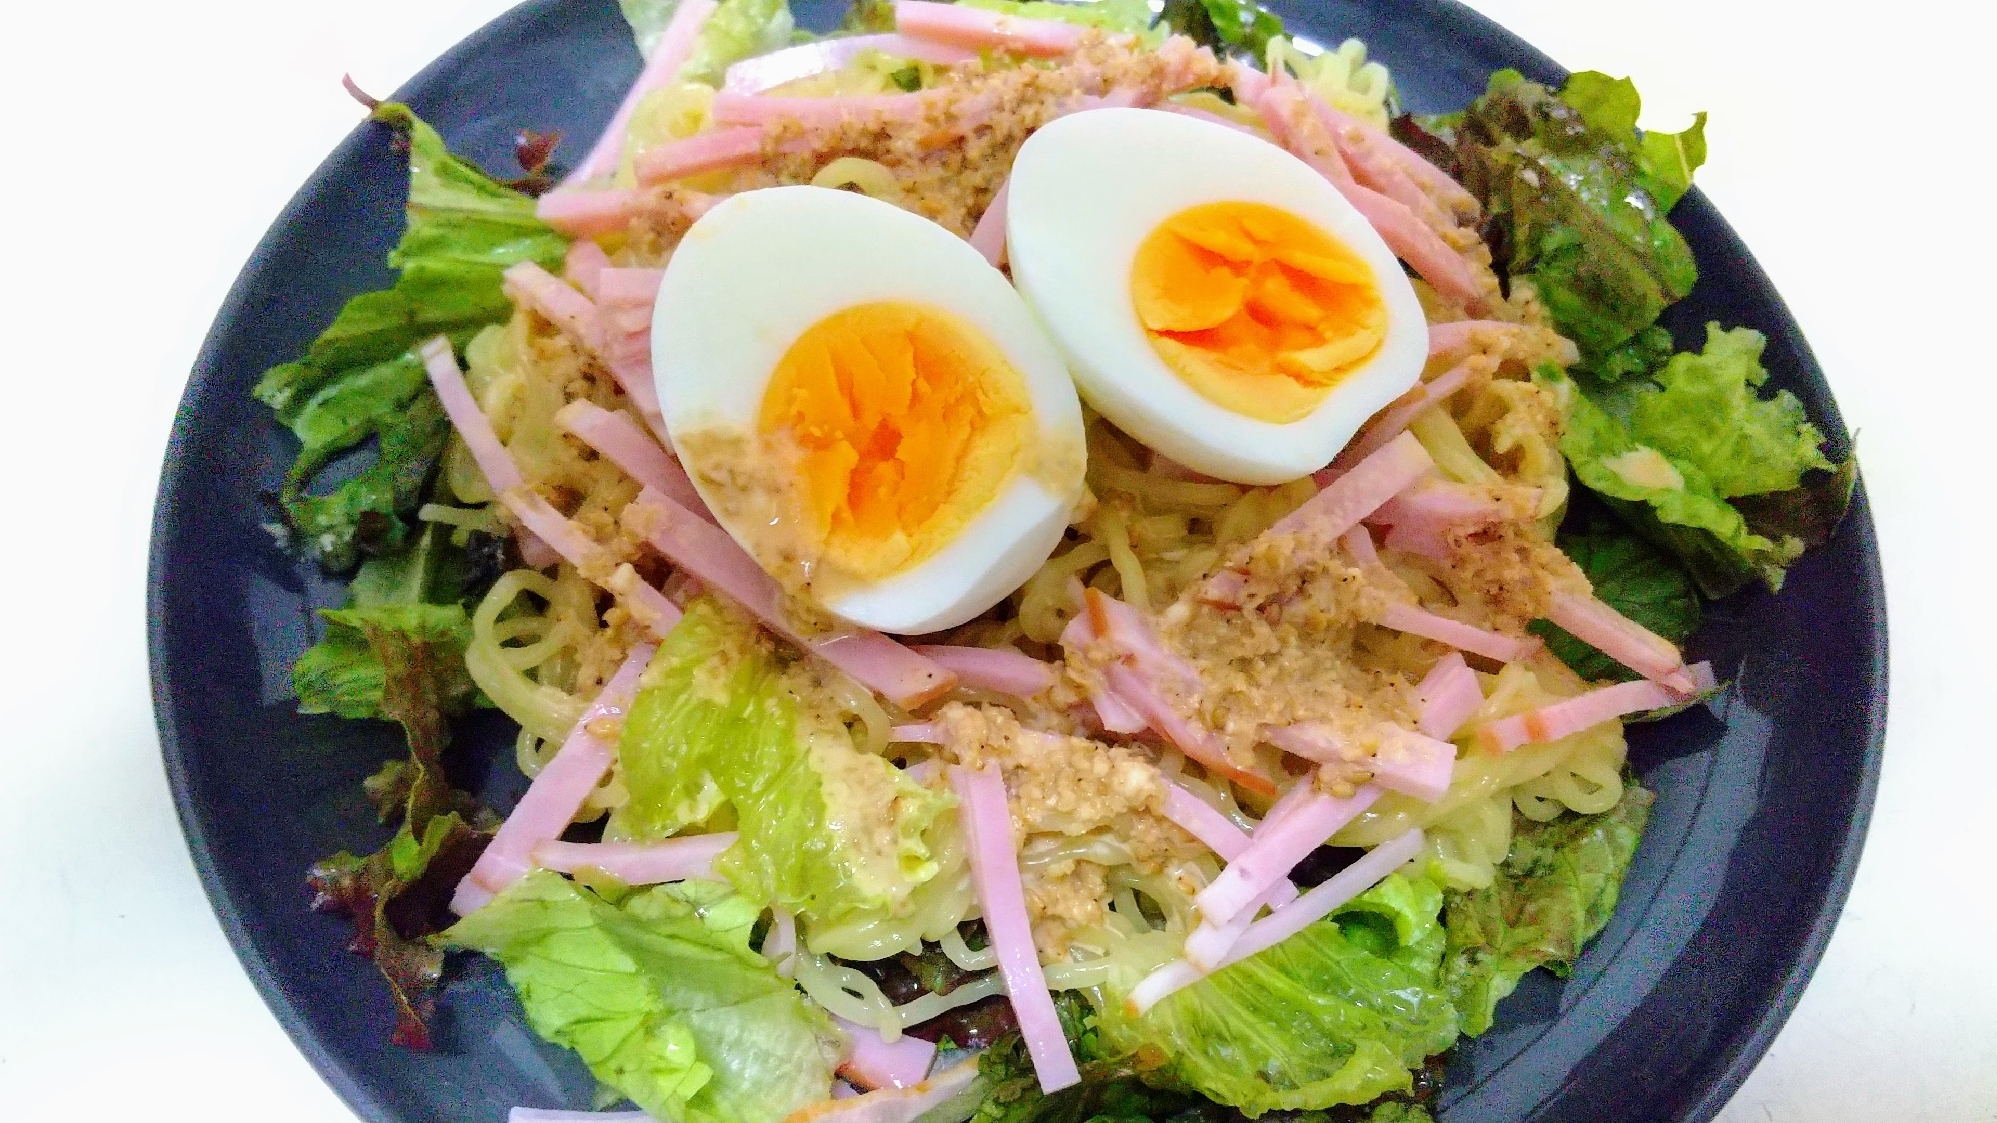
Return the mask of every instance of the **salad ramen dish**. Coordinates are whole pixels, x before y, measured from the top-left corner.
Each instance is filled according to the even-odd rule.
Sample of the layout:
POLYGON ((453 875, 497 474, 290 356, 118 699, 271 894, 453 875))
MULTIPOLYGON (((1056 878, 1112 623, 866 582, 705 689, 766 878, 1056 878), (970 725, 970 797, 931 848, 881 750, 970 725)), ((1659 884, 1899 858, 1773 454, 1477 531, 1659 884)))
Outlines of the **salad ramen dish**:
MULTIPOLYGON (((354 296, 302 355, 265 372, 254 393, 299 440, 271 526, 289 551, 348 584, 290 673, 298 710, 397 725, 408 747, 363 785, 393 840, 297 871, 380 970, 399 1048, 435 1049, 437 998, 476 956, 503 974, 533 1035, 573 1052, 598 1082, 597 1111, 678 1123, 1024 1123, 1290 1117, 1427 1121, 1450 1049, 1483 1033, 1529 971, 1566 972, 1611 916, 1655 799, 1625 763, 1629 723, 1709 721, 1732 672, 1683 654, 1706 605, 1754 584, 1770 591, 1838 525, 1858 470, 1791 394, 1769 390, 1757 331, 1716 321, 1688 348, 1657 322, 1700 273, 1670 214, 1706 155, 1702 116, 1681 133, 1640 130, 1630 81, 1586 71, 1553 88, 1504 70, 1457 113, 1405 113, 1390 68, 1357 40, 1322 47, 1238 1, 859 0, 833 35, 800 33, 784 0, 625 0, 644 68, 600 136, 521 135, 518 176, 477 168, 405 105, 360 96, 409 162, 408 205, 390 287, 354 296), (479 710, 508 718, 525 795, 491 806, 463 786, 452 729, 479 710)), ((513 1120, 596 1118, 543 1102, 513 1120)))

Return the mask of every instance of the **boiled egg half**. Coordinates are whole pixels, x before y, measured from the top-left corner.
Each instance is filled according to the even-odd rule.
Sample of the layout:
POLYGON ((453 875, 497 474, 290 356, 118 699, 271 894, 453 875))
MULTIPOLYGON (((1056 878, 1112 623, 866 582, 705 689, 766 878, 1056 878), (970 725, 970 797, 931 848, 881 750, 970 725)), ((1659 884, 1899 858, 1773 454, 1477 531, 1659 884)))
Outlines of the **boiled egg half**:
POLYGON ((801 185, 738 193, 714 207, 689 230, 665 268, 654 315, 652 342, 656 384, 668 433, 694 484, 722 526, 788 591, 847 621, 890 633, 923 633, 969 621, 1023 583, 1053 552, 1082 493, 1085 450, 1080 404, 1062 359, 1007 280, 964 241, 924 218, 862 195, 801 185))
POLYGON ((1167 457, 1200 472, 1240 484, 1273 484, 1295 479, 1327 465, 1370 416, 1417 383, 1427 354, 1427 321, 1395 257, 1367 222, 1318 172, 1270 142, 1216 123, 1161 111, 1117 108, 1074 113, 1039 129, 1018 152, 1008 188, 1007 247, 1014 281, 1066 357, 1085 400, 1116 425, 1167 457))

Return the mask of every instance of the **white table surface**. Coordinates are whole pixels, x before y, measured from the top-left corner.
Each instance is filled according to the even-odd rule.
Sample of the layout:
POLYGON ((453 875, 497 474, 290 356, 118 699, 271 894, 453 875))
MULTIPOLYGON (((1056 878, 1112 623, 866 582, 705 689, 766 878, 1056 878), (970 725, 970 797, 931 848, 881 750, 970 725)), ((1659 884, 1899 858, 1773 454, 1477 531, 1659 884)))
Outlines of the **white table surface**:
MULTIPOLYGON (((143 650, 143 579, 151 503, 170 420, 199 343, 235 274, 289 195, 360 118, 338 78, 384 94, 506 5, 508 0, 98 2, 10 6, 0 30, 0 199, 5 199, 0 479, 6 480, 0 773, 0 1120, 181 1119, 344 1123, 352 1117, 294 1049, 240 970, 202 896, 169 802, 151 714, 143 650)), ((1857 6, 1725 0, 1483 0, 1475 5, 1567 65, 1635 75, 1648 100, 1646 122, 1675 130, 1695 108, 1710 109, 1711 162, 1698 179, 1774 277, 1812 341, 1859 442, 1887 565, 1893 654, 1892 723, 1876 817, 1852 898, 1816 979, 1772 1050, 1721 1118, 1728 1122, 1997 1121, 1997 883, 1997 755, 1988 714, 1997 668, 1991 652, 1992 378, 1991 96, 1988 16, 1939 0, 1857 6)))

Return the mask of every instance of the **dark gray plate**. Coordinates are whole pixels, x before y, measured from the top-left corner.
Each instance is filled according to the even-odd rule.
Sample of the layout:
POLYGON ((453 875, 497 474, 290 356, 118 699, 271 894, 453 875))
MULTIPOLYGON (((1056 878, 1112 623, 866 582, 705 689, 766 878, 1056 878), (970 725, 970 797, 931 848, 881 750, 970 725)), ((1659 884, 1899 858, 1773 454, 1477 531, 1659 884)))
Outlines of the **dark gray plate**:
MULTIPOLYGON (((363 125, 328 159, 282 215, 241 274, 208 338, 179 411, 162 479, 151 561, 151 667, 167 767, 193 855, 224 927, 255 982, 305 1054, 360 1115, 385 1123, 496 1123, 511 1105, 586 1106, 592 1081, 573 1057, 534 1038, 496 970, 480 961, 449 985, 441 1004, 439 1051, 420 1054, 388 1045, 390 1000, 370 963, 345 951, 346 921, 308 912, 303 870, 340 847, 366 853, 385 839, 361 797, 360 779, 402 749, 394 730, 293 712, 287 667, 313 634, 312 609, 338 602, 340 589, 276 549, 258 524, 294 448, 248 389, 264 368, 297 355, 350 294, 387 283, 383 257, 400 230, 404 169, 380 128, 363 125)), ((1534 1120, 1705 1121, 1739 1085, 1789 1013, 1821 953, 1851 882, 1878 773, 1886 702, 1886 618, 1873 529, 1862 494, 1835 540, 1800 563, 1781 597, 1751 591, 1713 607, 1693 648, 1740 682, 1724 721, 1700 712, 1632 730, 1632 760, 1661 798, 1614 920, 1567 981, 1536 975, 1502 1006, 1497 1028, 1459 1050, 1441 1101, 1443 1119, 1464 1123, 1534 1120)), ((505 15, 444 56, 398 93, 460 150, 494 169, 510 167, 510 138, 522 126, 592 138, 638 66, 628 34, 610 0, 535 0, 505 15)), ((1411 109, 1434 112, 1466 105, 1499 66, 1558 82, 1555 64, 1494 25, 1445 0, 1333 0, 1274 6, 1296 29, 1328 42, 1356 34, 1393 70, 1411 109)), ((1766 332, 1774 384, 1797 392, 1828 433, 1844 430, 1821 373, 1783 303, 1724 221, 1695 190, 1673 214, 1698 256, 1703 280, 1669 318, 1685 343, 1709 317, 1766 332)), ((467 782, 503 808, 521 791, 503 721, 485 720, 461 731, 467 782)), ((842 5, 805 0, 799 16, 822 28, 842 5)))

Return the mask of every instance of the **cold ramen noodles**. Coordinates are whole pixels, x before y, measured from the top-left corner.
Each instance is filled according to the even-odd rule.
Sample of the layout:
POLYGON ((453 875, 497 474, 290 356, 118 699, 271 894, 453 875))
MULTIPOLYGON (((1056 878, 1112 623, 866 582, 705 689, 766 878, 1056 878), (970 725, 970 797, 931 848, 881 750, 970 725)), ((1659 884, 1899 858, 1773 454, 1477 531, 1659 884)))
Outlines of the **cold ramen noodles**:
POLYGON ((490 179, 403 105, 373 108, 408 144, 411 190, 393 287, 355 297, 300 360, 271 369, 255 389, 302 444, 279 498, 287 542, 351 586, 293 672, 301 710, 399 723, 409 747, 365 785, 396 838, 374 855, 335 854, 309 873, 321 906, 346 912, 383 975, 398 1043, 426 1048, 447 956, 478 952, 501 964, 533 1031, 580 1054, 605 1093, 670 1123, 1212 1118, 1334 1108, 1350 1119, 1427 1120, 1439 1056, 1491 1024, 1526 971, 1569 968, 1611 914, 1652 800, 1625 767, 1624 725, 1690 708, 1725 687, 1681 650, 1707 600, 1783 576, 1836 522, 1855 478, 1789 394, 1765 394, 1758 333, 1716 324, 1689 350, 1655 322, 1697 277, 1668 213, 1705 155, 1701 121, 1678 135, 1638 130, 1630 83, 1584 72, 1556 91, 1502 71, 1459 113, 1413 117, 1357 40, 1330 50, 1287 37, 1273 15, 1223 0, 1153 12, 1138 0, 861 4, 834 36, 798 34, 782 0, 626 4, 646 66, 594 147, 523 135, 521 180, 490 179), (450 785, 450 718, 483 706, 511 717, 527 793, 508 809, 450 785))

